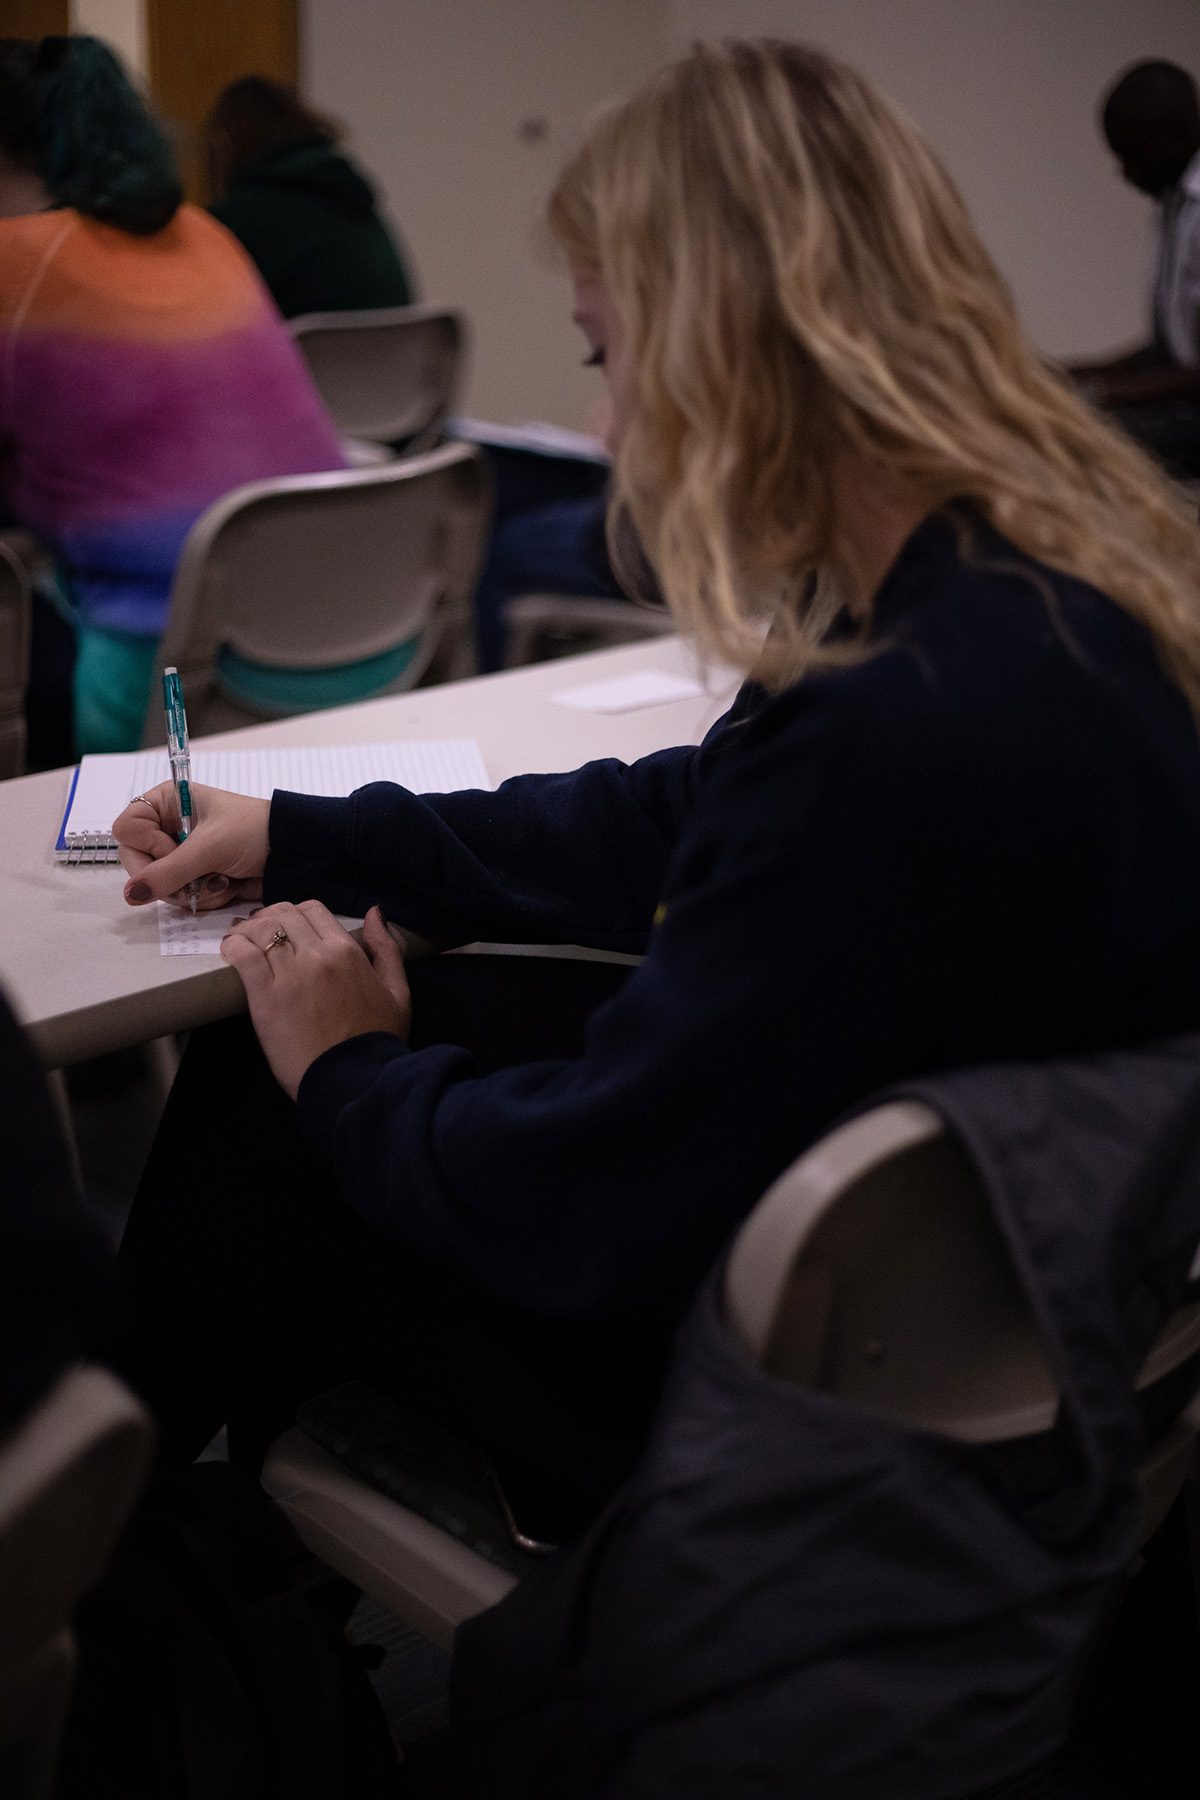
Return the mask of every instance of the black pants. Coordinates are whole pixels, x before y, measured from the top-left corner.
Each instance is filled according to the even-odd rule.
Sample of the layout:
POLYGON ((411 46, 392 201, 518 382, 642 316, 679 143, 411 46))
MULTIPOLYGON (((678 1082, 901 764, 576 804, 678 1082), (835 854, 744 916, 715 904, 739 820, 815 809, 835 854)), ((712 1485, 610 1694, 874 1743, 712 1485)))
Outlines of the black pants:
MULTIPOLYGON (((191 1461, 225 1422, 233 1459, 255 1469, 272 1437, 291 1423, 297 1402, 345 1379, 364 1379, 487 1450, 520 1523, 533 1535, 560 1542, 588 1522, 636 1462, 664 1373, 674 1321, 668 1313, 565 1322, 533 1315, 501 1300, 455 1268, 441 1265, 368 1227, 341 1202, 330 1169, 301 1141, 293 1105, 277 1087, 245 1017, 197 1030, 190 1040, 138 1193, 121 1252, 127 1299, 126 1323, 112 1359, 153 1408, 160 1424, 162 1456, 169 1462, 191 1461)), ((588 1013, 614 992, 628 972, 617 966, 519 958, 436 958, 413 966, 414 1046, 453 1041, 473 1050, 484 1070, 545 1056, 578 1054, 588 1013)))

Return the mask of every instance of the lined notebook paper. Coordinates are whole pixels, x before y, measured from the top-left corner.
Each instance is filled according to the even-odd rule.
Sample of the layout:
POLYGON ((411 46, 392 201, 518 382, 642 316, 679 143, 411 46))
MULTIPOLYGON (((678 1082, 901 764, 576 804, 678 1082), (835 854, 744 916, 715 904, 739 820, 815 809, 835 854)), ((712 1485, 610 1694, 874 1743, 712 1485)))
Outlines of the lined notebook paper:
MULTIPOLYGON (((278 788, 311 795, 342 796, 376 779, 395 782, 419 793, 490 787, 477 743, 472 739, 446 739, 302 748, 194 750, 190 759, 193 782, 266 799, 278 788)), ((117 861, 110 825, 133 797, 171 777, 166 748, 138 752, 84 756, 74 779, 55 850, 59 860, 67 863, 117 861)))
MULTIPOLYGON (((491 787, 477 743, 471 738, 287 749, 272 748, 193 752, 190 760, 193 781, 264 799, 278 789, 312 795, 343 796, 375 780, 393 781, 419 794, 491 787)), ((71 863, 119 860, 109 826, 133 797, 169 778, 169 764, 165 750, 85 757, 75 775, 56 849, 59 860, 71 863)), ((161 902, 157 906, 161 955, 215 954, 234 919, 254 911, 254 902, 197 915, 161 902)), ((362 921, 342 920, 349 926, 362 921)))

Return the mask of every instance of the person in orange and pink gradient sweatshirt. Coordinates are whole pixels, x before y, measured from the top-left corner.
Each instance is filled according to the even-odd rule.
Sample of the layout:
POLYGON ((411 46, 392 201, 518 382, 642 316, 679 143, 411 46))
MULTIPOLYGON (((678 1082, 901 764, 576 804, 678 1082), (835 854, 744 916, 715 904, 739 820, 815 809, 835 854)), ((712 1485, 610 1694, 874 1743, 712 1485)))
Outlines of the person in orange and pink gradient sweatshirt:
POLYGON ((79 751, 118 750, 137 746, 177 557, 192 523, 218 496, 247 481, 344 466, 338 439, 292 340, 242 248, 214 219, 183 201, 167 144, 110 52, 94 38, 0 41, 0 484, 10 514, 53 549, 77 637, 74 689, 75 738, 79 751))

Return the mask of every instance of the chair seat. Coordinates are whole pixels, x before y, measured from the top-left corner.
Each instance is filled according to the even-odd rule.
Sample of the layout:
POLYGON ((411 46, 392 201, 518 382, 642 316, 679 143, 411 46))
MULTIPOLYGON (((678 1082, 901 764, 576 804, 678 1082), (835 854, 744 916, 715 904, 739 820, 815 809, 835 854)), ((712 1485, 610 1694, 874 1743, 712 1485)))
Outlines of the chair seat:
POLYGON ((398 1401, 361 1381, 349 1381, 304 1402, 297 1410, 297 1426, 351 1474, 443 1530, 499 1568, 520 1578, 538 1556, 519 1546, 497 1482, 483 1453, 475 1446, 419 1416, 398 1401))
POLYGON ((673 634, 678 628, 671 615, 623 599, 532 593, 511 598, 503 607, 507 634, 506 666, 517 667, 552 656, 598 648, 607 648, 673 634))
POLYGON ((419 1515, 356 1478, 301 1431, 293 1428, 275 1441, 265 1461, 262 1480, 265 1489, 287 1515, 301 1539, 312 1552, 352 1580, 380 1604, 396 1612, 435 1643, 450 1649, 458 1624, 501 1600, 518 1580, 419 1515))
POLYGON ((369 439, 345 436, 339 441, 347 466, 354 468, 378 466, 396 460, 396 452, 389 446, 369 439))
POLYGON ((267 714, 281 717, 353 704, 391 690, 402 681, 421 648, 421 633, 382 653, 359 661, 318 668, 282 668, 253 661, 225 644, 218 653, 215 666, 216 685, 221 693, 235 703, 267 714))

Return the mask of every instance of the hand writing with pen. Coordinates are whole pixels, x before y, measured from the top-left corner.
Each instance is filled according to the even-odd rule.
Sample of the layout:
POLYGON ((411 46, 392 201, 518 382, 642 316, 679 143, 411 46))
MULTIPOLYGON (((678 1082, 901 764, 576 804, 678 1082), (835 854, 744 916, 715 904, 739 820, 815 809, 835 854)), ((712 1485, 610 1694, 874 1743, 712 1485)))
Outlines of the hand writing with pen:
MULTIPOLYGON (((241 976, 255 1030, 277 1080, 293 1099, 309 1065, 333 1045, 367 1032, 384 1031, 406 1039, 411 1027, 411 1001, 401 953, 377 906, 369 910, 358 942, 318 900, 281 902, 259 909, 235 925, 222 942, 221 955, 241 976)), ((129 804, 112 826, 128 878, 124 898, 135 907, 158 899, 189 908, 188 884, 197 881, 197 908, 203 912, 259 899, 269 849, 269 802, 202 786, 194 787, 198 822, 184 842, 177 842, 178 812, 172 783, 165 782, 129 804)))

